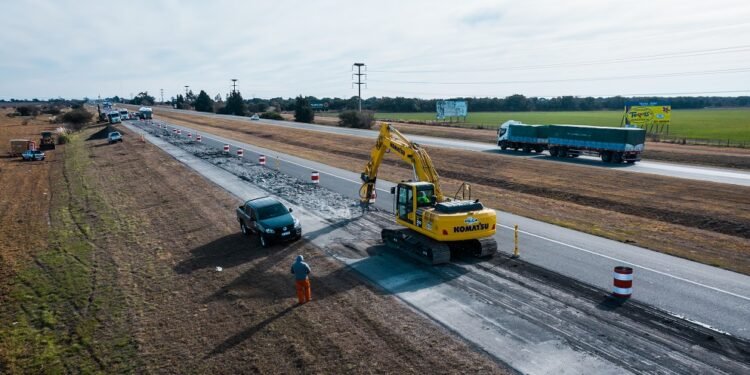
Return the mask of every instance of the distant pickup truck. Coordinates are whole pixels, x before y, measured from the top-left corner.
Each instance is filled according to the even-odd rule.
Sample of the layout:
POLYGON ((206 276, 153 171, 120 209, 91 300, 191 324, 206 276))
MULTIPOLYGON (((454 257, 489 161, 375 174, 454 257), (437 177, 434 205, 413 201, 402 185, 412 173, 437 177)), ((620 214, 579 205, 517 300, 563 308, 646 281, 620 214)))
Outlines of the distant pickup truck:
POLYGON ((267 247, 278 241, 294 241, 301 238, 302 230, 299 220, 291 214, 292 208, 287 208, 277 200, 271 197, 263 197, 246 201, 244 204, 236 209, 236 213, 237 219, 240 225, 240 229, 243 234, 249 236, 253 234, 258 235, 262 247, 267 247))
POLYGON ((40 161, 45 159, 45 154, 43 151, 37 150, 26 150, 21 154, 22 158, 22 160, 27 161, 33 161, 35 160, 40 161))

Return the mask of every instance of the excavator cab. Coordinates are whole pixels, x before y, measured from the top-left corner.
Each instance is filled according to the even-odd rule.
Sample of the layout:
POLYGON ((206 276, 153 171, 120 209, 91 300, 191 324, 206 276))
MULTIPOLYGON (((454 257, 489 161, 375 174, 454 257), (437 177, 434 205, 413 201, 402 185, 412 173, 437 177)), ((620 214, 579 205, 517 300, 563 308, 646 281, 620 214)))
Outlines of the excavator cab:
POLYGON ((436 202, 434 184, 426 182, 402 182, 392 189, 392 194, 396 195, 394 202, 394 212, 396 212, 399 219, 413 225, 417 222, 417 212, 434 206, 436 202))

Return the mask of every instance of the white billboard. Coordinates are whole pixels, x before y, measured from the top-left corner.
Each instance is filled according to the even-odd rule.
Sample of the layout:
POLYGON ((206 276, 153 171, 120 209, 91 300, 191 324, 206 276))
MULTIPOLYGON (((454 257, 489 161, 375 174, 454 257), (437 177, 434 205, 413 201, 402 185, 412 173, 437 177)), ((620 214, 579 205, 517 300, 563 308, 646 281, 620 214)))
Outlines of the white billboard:
POLYGON ((436 104, 437 119, 441 120, 446 118, 459 117, 467 117, 467 105, 466 101, 437 101, 436 104))

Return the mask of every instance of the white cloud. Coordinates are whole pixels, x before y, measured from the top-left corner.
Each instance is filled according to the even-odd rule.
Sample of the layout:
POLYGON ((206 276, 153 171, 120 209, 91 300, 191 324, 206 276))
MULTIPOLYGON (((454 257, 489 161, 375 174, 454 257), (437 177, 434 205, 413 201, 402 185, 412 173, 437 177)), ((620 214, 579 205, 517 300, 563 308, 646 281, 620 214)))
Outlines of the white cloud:
POLYGON ((146 90, 155 95, 162 87, 167 97, 183 91, 186 84, 195 90, 205 89, 211 96, 229 91, 231 78, 238 78, 243 96, 293 96, 297 94, 346 97, 356 94, 351 84, 350 65, 357 60, 369 64, 369 81, 365 96, 503 96, 515 93, 544 96, 723 91, 749 88, 750 72, 697 76, 661 77, 621 80, 473 85, 446 85, 433 82, 500 82, 595 78, 715 70, 744 67, 750 68, 750 3, 740 0, 710 2, 665 0, 661 1, 463 1, 372 1, 367 3, 336 1, 214 1, 133 1, 126 3, 67 1, 18 1, 3 5, 0 21, 0 98, 31 97, 127 96, 146 90), (635 57, 662 55, 683 51, 709 51, 704 54, 630 61, 635 57), (707 50, 744 45, 749 48, 733 50, 707 50), (619 59, 617 63, 574 64, 619 59), (521 69, 530 66, 547 68, 521 69))

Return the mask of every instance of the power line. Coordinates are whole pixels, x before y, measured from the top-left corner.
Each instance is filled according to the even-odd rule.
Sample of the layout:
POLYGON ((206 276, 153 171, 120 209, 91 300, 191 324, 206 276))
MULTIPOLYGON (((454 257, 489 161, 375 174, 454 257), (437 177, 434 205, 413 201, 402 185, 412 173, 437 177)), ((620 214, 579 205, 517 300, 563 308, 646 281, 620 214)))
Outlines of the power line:
POLYGON ((668 77, 676 77, 700 75, 727 74, 750 72, 750 67, 716 70, 669 73, 646 75, 629 75, 605 77, 583 78, 558 79, 544 80, 526 80, 504 81, 482 81, 460 82, 424 81, 402 81, 380 80, 372 80, 372 82, 410 84, 456 85, 490 85, 513 84, 546 83, 569 82, 583 82, 626 79, 653 78, 668 77))
POLYGON ((571 66, 585 66, 631 62, 650 61, 677 58, 701 56, 743 52, 750 51, 750 45, 741 45, 737 46, 699 50, 686 51, 652 55, 637 56, 633 57, 609 59, 590 61, 581 61, 536 65, 495 67, 493 68, 452 70, 448 69, 420 70, 371 70, 371 72, 394 74, 433 73, 442 73, 481 72, 503 71, 514 70, 527 70, 544 69, 571 66))
MULTIPOLYGON (((606 39, 594 40, 572 43, 559 43, 551 45, 541 45, 539 41, 534 42, 530 45, 525 42, 521 48, 525 52, 539 50, 543 51, 547 53, 552 49, 556 50, 564 48, 566 50, 581 50, 575 46, 600 45, 610 46, 613 45, 622 45, 622 42, 632 42, 633 38, 632 33, 628 33, 625 37, 606 39), (540 44, 539 47, 534 48, 533 44, 540 44)), ((700 29, 692 26, 679 31, 675 31, 666 33, 661 31, 655 34, 638 35, 638 40, 642 41, 650 39, 660 39, 667 38, 678 35, 691 34, 702 34, 719 30, 725 30, 745 27, 750 26, 750 22, 743 23, 726 25, 727 24, 711 27, 707 27, 700 29)), ((482 52, 494 57, 499 51, 506 52, 510 48, 506 45, 495 48, 484 44, 480 46, 451 49, 454 55, 459 55, 474 52, 482 52)), ((399 59, 399 61, 405 61, 410 65, 416 65, 411 61, 414 59, 399 59)), ((410 71, 413 72, 422 72, 421 71, 410 71)), ((434 48, 429 49, 434 51, 434 48)), ((407 73, 404 71, 397 71, 402 72, 407 73)))

